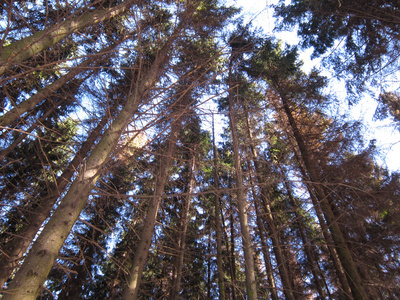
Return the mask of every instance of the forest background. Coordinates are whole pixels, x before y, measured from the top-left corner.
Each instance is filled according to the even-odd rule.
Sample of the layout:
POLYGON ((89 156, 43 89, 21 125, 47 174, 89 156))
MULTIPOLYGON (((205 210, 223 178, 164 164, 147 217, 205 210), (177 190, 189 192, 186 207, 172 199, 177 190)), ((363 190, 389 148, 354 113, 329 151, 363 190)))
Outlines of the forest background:
POLYGON ((396 165, 385 159, 386 148, 368 135, 372 125, 354 117, 353 108, 375 105, 373 121, 386 122, 385 134, 398 131, 400 118, 399 71, 400 12, 398 1, 371 0, 277 1, 256 15, 243 14, 233 3, 214 0, 186 0, 168 1, 129 0, 123 1, 95 0, 87 1, 0 1, 0 135, 0 282, 3 299, 369 299, 398 299, 400 295, 399 235, 400 183, 396 165), (285 41, 282 29, 298 33, 285 41), (301 60, 308 55, 314 60, 305 64, 301 60), (266 30, 258 27, 260 21, 270 27, 266 30))

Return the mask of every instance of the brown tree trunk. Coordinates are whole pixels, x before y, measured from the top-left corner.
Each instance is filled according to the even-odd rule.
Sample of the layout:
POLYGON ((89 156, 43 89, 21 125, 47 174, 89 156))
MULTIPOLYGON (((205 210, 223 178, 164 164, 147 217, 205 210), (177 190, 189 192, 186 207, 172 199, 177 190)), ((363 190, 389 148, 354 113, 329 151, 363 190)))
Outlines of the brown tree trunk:
POLYGON ((219 190, 218 162, 217 153, 217 148, 215 144, 215 137, 214 116, 212 120, 213 140, 213 173, 215 193, 215 208, 214 213, 215 219, 216 233, 217 255, 217 271, 218 275, 219 297, 220 300, 226 300, 225 281, 225 273, 223 265, 222 242, 222 233, 221 214, 221 210, 219 190))
POLYGON ((277 261, 280 276, 284 293, 287 299, 291 300, 295 300, 290 282, 290 279, 286 263, 283 255, 275 222, 268 197, 267 198, 268 192, 264 184, 265 181, 262 176, 262 172, 261 167, 258 160, 258 157, 253 141, 252 133, 250 129, 250 124, 248 116, 247 107, 245 111, 247 134, 248 134, 250 151, 250 158, 253 162, 257 179, 261 193, 261 197, 264 205, 265 214, 264 215, 268 225, 270 232, 270 236, 272 241, 275 257, 277 261))
MULTIPOLYGON (((262 250, 269 286, 269 291, 271 295, 271 300, 279 300, 277 292, 276 284, 275 283, 274 272, 271 261, 271 257, 269 253, 269 246, 267 245, 264 226, 263 227, 260 208, 261 204, 256 193, 254 189, 255 184, 253 182, 252 177, 250 177, 252 189, 252 192, 254 200, 254 206, 256 213, 256 221, 258 230, 258 234, 260 238, 261 242, 262 250)), ((249 164, 250 166, 250 161, 249 164)))
POLYGON ((368 299, 368 297, 363 286, 361 279, 349 249, 334 215, 327 198, 321 186, 318 184, 319 180, 318 172, 312 161, 306 145, 294 119, 287 99, 285 93, 281 92, 280 95, 285 113, 287 117, 298 145, 302 160, 306 169, 314 191, 326 220, 329 229, 333 239, 337 253, 347 276, 353 297, 357 300, 363 300, 368 299))
MULTIPOLYGON (((313 280, 321 299, 326 299, 326 294, 324 289, 324 285, 320 277, 323 276, 320 271, 319 265, 313 248, 307 238, 306 235, 303 223, 303 218, 299 211, 293 196, 292 191, 288 183, 288 181, 281 167, 281 172, 288 196, 290 200, 291 205, 294 209, 295 219, 300 235, 301 239, 303 243, 304 250, 313 275, 313 280)), ((327 286, 327 290, 329 294, 329 290, 327 286)))

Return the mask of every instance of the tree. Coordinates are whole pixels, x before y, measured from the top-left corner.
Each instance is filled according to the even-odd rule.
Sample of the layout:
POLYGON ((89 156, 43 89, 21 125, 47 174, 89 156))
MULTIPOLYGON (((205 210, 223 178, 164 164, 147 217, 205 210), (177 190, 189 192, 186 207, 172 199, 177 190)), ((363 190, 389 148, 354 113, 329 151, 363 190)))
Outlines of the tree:
POLYGON ((364 81, 367 74, 375 74, 388 67, 396 69, 399 45, 398 31, 399 25, 397 13, 399 9, 398 3, 391 1, 337 1, 331 0, 318 2, 314 1, 295 0, 288 4, 281 2, 275 7, 275 14, 282 19, 282 25, 294 26, 298 24, 298 33, 301 37, 303 47, 314 47, 314 56, 323 54, 334 47, 335 42, 343 38, 346 55, 339 52, 328 62, 334 64, 337 71, 346 71, 352 73, 360 81, 364 81))

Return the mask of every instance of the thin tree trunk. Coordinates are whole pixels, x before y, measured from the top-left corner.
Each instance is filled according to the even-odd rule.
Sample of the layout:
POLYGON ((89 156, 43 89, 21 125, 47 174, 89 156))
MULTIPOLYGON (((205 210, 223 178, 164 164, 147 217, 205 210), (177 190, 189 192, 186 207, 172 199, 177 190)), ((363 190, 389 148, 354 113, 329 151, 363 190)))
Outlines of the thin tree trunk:
POLYGON ((272 211, 270 206, 270 202, 268 198, 267 199, 268 192, 263 184, 264 180, 261 175, 262 173, 261 167, 259 163, 258 157, 253 141, 252 133, 250 129, 250 123, 249 121, 247 107, 245 107, 245 112, 247 132, 249 139, 250 153, 250 157, 253 162, 255 168, 256 176, 261 192, 261 196, 264 206, 265 213, 265 217, 269 226, 270 234, 273 246, 274 252, 277 262, 282 284, 286 299, 291 300, 295 300, 292 290, 289 274, 286 263, 282 251, 276 226, 272 211))
POLYGON ((162 197, 172 159, 172 156, 174 152, 181 124, 182 116, 191 103, 182 104, 178 102, 187 100, 185 95, 190 94, 192 87, 189 87, 177 101, 176 105, 174 105, 178 110, 175 114, 177 118, 173 121, 170 134, 168 138, 166 149, 160 160, 154 195, 151 200, 143 226, 143 228, 130 272, 123 298, 125 300, 136 300, 138 294, 141 278, 146 262, 149 249, 150 249, 152 237, 154 230, 159 207, 162 197))
POLYGON ((229 69, 229 86, 230 90, 229 95, 229 116, 232 138, 233 152, 236 175, 236 186, 237 206, 241 231, 242 240, 245 263, 245 267, 247 299, 252 300, 257 300, 257 288, 255 276, 255 271, 252 246, 250 237, 250 233, 246 210, 247 202, 244 195, 243 179, 239 149, 239 143, 237 135, 237 128, 233 108, 234 104, 233 98, 232 67, 232 57, 231 57, 229 69))
POLYGON ((101 172, 103 167, 119 140, 123 131, 130 122, 142 99, 146 98, 146 94, 155 82, 169 56, 168 52, 176 35, 173 35, 159 52, 155 60, 149 69, 141 78, 137 79, 137 87, 134 92, 129 98, 124 108, 119 114, 93 150, 63 199, 33 245, 23 264, 15 276, 3 298, 7 300, 13 299, 18 300, 36 299, 40 289, 46 279, 63 244, 74 224, 78 218, 87 201, 88 197, 96 182, 101 172))
MULTIPOLYGON (((262 225, 261 214, 260 210, 261 204, 255 191, 252 177, 250 176, 251 183, 253 196, 254 200, 254 206, 256 213, 256 221, 258 230, 258 234, 260 238, 261 242, 263 256, 269 285, 269 289, 271 296, 271 300, 279 300, 278 296, 275 282, 274 273, 271 261, 271 257, 269 253, 269 247, 267 244, 264 230, 264 226, 262 225)), ((249 164, 250 166, 250 161, 249 164)))
POLYGON ((214 187, 216 191, 215 194, 215 211, 214 209, 216 232, 217 256, 217 271, 218 275, 219 297, 220 300, 226 300, 225 281, 225 274, 223 265, 222 248, 222 227, 220 215, 221 213, 220 196, 218 191, 219 189, 218 163, 217 156, 217 149, 215 143, 215 137, 214 116, 212 119, 213 141, 213 169, 214 187))
POLYGON ((67 20, 59 24, 55 24, 50 28, 43 30, 21 40, 14 42, 7 46, 3 47, 0 56, 0 75, 4 73, 7 69, 19 64, 42 51, 49 48, 71 34, 86 27, 99 23, 123 13, 133 5, 134 1, 130 0, 128 1, 123 1, 122 3, 115 7, 98 11, 84 13, 83 15, 67 20))
POLYGON ((190 163, 189 176, 189 184, 187 194, 189 196, 185 196, 184 206, 183 213, 181 217, 182 220, 181 233, 180 239, 178 245, 178 255, 176 258, 177 262, 175 271, 176 277, 173 283, 172 291, 170 297, 171 300, 177 300, 180 298, 181 284, 183 264, 184 264, 186 238, 187 236, 187 231, 189 220, 189 213, 191 201, 191 195, 194 189, 195 185, 195 175, 194 177, 195 169, 195 158, 197 147, 195 147, 192 150, 190 163))
POLYGON ((339 258, 346 273, 353 297, 357 300, 363 300, 368 299, 368 297, 363 286, 361 279, 349 249, 334 215, 327 198, 322 188, 318 184, 318 172, 312 162, 307 148, 295 121, 287 99, 285 94, 281 93, 280 95, 286 115, 288 119, 299 148, 301 155, 303 161, 309 177, 325 218, 333 239, 339 258))
MULTIPOLYGON (((299 210, 294 199, 292 191, 287 181, 286 176, 280 165, 281 172, 288 196, 290 200, 291 205, 294 209, 295 217, 295 221, 297 225, 307 258, 313 275, 313 279, 316 287, 321 299, 326 299, 326 295, 321 278, 322 274, 318 271, 320 270, 318 262, 315 255, 315 251, 307 239, 303 223, 303 218, 299 211, 299 210)), ((329 289, 327 289, 327 290, 329 294, 329 289)))

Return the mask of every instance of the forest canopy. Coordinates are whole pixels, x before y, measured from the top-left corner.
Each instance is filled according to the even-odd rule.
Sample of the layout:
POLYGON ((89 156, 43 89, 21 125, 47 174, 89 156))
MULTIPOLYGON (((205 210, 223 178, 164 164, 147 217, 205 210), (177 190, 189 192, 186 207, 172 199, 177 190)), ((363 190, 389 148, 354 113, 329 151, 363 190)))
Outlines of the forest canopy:
POLYGON ((365 138, 365 124, 338 113, 331 108, 344 105, 328 92, 331 82, 325 75, 328 71, 335 78, 349 78, 348 85, 363 104, 366 88, 378 91, 375 119, 391 119, 393 130, 399 130, 400 114, 398 83, 390 84, 388 74, 399 74, 399 5, 396 1, 306 0, 279 1, 273 7, 277 29, 296 28, 300 45, 290 46, 244 21, 241 9, 220 0, 156 0, 12 1, 0 1, 0 299, 221 299, 290 299, 400 299, 400 209, 400 174, 379 161, 380 149, 376 142, 365 138), (303 71, 298 54, 313 47, 313 57, 324 56, 324 63, 308 72, 303 71))

